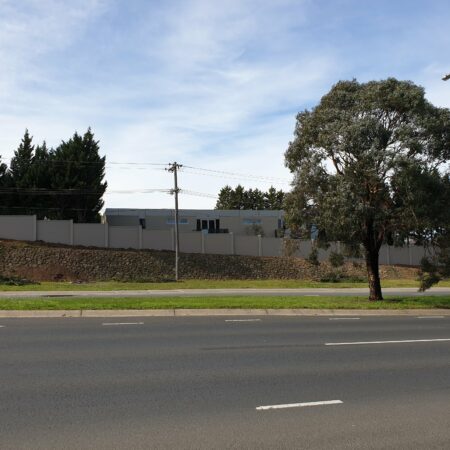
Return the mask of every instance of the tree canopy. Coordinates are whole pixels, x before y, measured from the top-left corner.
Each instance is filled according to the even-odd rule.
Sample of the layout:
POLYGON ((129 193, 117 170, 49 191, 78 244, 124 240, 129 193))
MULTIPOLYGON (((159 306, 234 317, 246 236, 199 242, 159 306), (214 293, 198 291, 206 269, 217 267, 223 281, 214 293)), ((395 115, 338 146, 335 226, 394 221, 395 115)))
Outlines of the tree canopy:
POLYGON ((409 241, 420 244, 431 244, 449 232, 450 222, 449 156, 450 152, 450 113, 448 109, 435 107, 425 99, 424 89, 410 82, 392 79, 359 83, 355 80, 338 82, 313 110, 306 110, 298 114, 294 137, 285 154, 286 164, 294 175, 293 189, 286 201, 287 218, 292 229, 300 233, 308 234, 312 226, 317 226, 320 241, 340 240, 352 247, 362 245, 365 255, 371 300, 382 299, 378 258, 381 245, 386 242, 402 245, 409 241))
POLYGON ((33 139, 27 130, 11 161, 9 170, 5 164, 0 164, 0 183, 2 203, 1 214, 36 214, 38 218, 63 219, 72 219, 77 222, 96 222, 100 220, 99 212, 103 206, 102 198, 108 185, 103 181, 105 174, 105 157, 100 157, 98 141, 95 140, 92 132, 89 128, 83 136, 76 133, 67 141, 63 141, 56 149, 48 149, 45 142, 36 146, 32 143, 33 139))
POLYGON ((234 189, 228 185, 220 190, 216 205, 216 209, 227 210, 239 210, 243 209, 262 210, 279 210, 283 209, 283 203, 285 194, 282 190, 277 190, 272 185, 266 193, 258 189, 251 189, 246 190, 243 186, 239 185, 234 189))

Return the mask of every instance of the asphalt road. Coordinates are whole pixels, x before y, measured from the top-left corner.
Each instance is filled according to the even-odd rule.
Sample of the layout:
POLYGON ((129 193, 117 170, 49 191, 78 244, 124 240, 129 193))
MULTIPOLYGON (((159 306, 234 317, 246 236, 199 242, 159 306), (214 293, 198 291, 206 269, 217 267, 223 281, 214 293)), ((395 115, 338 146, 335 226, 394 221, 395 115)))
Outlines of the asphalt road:
POLYGON ((188 317, 105 319, 0 319, 0 449, 282 449, 446 449, 450 447, 450 317, 307 317, 188 317), (319 405, 292 406, 311 402, 333 402, 319 405), (277 409, 256 409, 275 405, 290 406, 277 409))
MULTIPOLYGON (((197 297, 220 296, 321 296, 348 296, 369 295, 369 288, 298 288, 268 289, 252 288, 228 289, 191 289, 159 290, 124 290, 102 291, 6 291, 0 292, 0 298, 57 297, 171 297, 197 297)), ((423 293, 418 291, 417 288, 383 288, 383 294, 388 295, 428 296, 441 295, 450 295, 450 288, 433 288, 423 293)))

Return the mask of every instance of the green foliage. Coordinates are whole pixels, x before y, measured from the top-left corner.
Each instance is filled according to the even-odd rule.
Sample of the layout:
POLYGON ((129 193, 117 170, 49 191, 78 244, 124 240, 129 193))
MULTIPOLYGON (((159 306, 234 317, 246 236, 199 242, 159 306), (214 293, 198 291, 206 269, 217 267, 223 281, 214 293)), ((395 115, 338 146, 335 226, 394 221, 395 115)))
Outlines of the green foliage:
POLYGON ((338 283, 344 280, 345 278, 341 272, 339 271, 333 270, 335 271, 331 271, 327 272, 320 277, 319 281, 322 282, 338 283))
POLYGON ((329 257, 329 261, 332 266, 336 268, 341 267, 344 265, 345 259, 344 255, 340 253, 336 252, 331 252, 329 257))
POLYGON ((101 158, 99 154, 99 146, 90 129, 82 136, 76 133, 67 142, 63 142, 54 150, 48 150, 45 142, 35 147, 32 143, 32 138, 26 130, 23 138, 11 161, 9 171, 4 164, 0 165, 0 192, 2 199, 2 214, 36 214, 39 219, 47 218, 52 219, 72 219, 77 222, 97 222, 101 219, 98 214, 103 205, 102 197, 105 192, 107 184, 103 180, 105 173, 105 157, 101 158))
POLYGON ((14 156, 11 161, 9 170, 14 186, 20 188, 29 187, 30 183, 30 171, 33 160, 34 149, 34 145, 32 145, 32 137, 30 137, 28 130, 26 130, 23 138, 17 150, 14 152, 14 156))
POLYGON ((419 273, 419 278, 420 286, 419 290, 423 292, 439 282, 444 279, 450 277, 450 235, 447 234, 441 237, 437 240, 436 251, 433 256, 422 258, 419 273))
POLYGON ((291 257, 295 256, 295 255, 300 248, 300 241, 296 239, 284 239, 283 242, 283 255, 287 257, 291 257))
POLYGON ((52 154, 52 188, 66 191, 57 195, 57 201, 59 208, 56 214, 56 218, 70 218, 77 222, 96 222, 100 220, 99 213, 104 203, 102 198, 108 184, 103 181, 105 173, 105 157, 100 157, 98 141, 95 141, 93 134, 89 128, 82 137, 76 133, 67 142, 63 142, 52 154), (75 195, 65 195, 68 189, 72 190, 75 195))
POLYGON ((320 264, 318 257, 318 249, 315 247, 313 247, 310 253, 307 257, 306 260, 311 264, 315 266, 319 266, 320 264))
POLYGON ((264 237, 264 230, 262 226, 257 224, 253 224, 247 227, 246 228, 246 234, 249 235, 256 236, 260 235, 260 236, 264 237))
POLYGON ((283 203, 285 195, 284 191, 277 191, 272 185, 267 192, 263 192, 258 189, 250 189, 246 190, 243 186, 239 185, 234 189, 228 185, 220 190, 216 205, 216 209, 227 210, 240 210, 244 209, 251 210, 281 210, 283 207, 283 203))
POLYGON ((35 285, 40 283, 33 281, 27 279, 11 276, 12 277, 8 277, 1 275, 0 276, 0 285, 9 286, 18 286, 35 285))
POLYGON ((425 98, 423 89, 410 82, 391 79, 360 84, 356 80, 338 82, 316 107, 298 114, 294 140, 290 144, 285 156, 287 165, 294 174, 294 188, 286 199, 286 213, 289 225, 294 232, 307 233, 314 226, 318 228, 322 240, 341 241, 350 247, 363 246, 367 263, 372 299, 382 299, 378 265, 378 256, 381 245, 388 241, 404 244, 408 238, 422 243, 432 244, 436 237, 449 229, 450 199, 449 177, 447 163, 450 153, 450 110, 434 107, 425 98))

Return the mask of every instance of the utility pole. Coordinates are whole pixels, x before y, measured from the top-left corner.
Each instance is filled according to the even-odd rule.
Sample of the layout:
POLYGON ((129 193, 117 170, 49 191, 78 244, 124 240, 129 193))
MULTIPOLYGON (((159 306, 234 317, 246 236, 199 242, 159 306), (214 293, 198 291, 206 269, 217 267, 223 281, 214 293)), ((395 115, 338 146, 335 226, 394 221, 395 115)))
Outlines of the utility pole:
POLYGON ((174 173, 174 188, 171 193, 173 193, 175 197, 175 280, 178 281, 179 279, 179 222, 178 199, 178 194, 180 190, 178 187, 177 170, 183 166, 175 162, 170 164, 167 170, 174 173))

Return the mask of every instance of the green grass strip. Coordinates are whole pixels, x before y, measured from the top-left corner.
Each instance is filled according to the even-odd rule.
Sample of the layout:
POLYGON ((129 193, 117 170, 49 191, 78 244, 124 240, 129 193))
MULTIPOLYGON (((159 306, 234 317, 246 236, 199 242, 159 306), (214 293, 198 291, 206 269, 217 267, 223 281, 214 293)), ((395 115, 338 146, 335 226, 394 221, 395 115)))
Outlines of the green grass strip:
POLYGON ((111 309, 219 309, 227 308, 264 309, 304 308, 315 309, 423 309, 443 308, 450 309, 450 296, 423 296, 419 297, 403 296, 386 297, 384 301, 374 302, 369 302, 366 297, 359 296, 349 297, 304 297, 281 296, 273 297, 226 296, 222 297, 206 297, 132 298, 128 297, 118 298, 54 298, 0 299, 0 310, 69 310, 90 309, 94 310, 111 309))
MULTIPOLYGON (((44 282, 34 285, 33 284, 18 286, 0 285, 0 291, 61 291, 68 290, 72 291, 107 290, 158 290, 181 289, 214 289, 237 288, 365 288, 368 286, 367 282, 351 282, 347 281, 335 283, 327 282, 319 282, 308 280, 279 280, 274 279, 270 280, 183 280, 178 282, 121 282, 117 281, 99 282, 93 282, 80 284, 76 284, 68 282, 44 282)), ((395 288, 404 287, 418 287, 419 285, 417 281, 409 279, 401 279, 397 280, 386 280, 382 281, 382 287, 386 288, 391 287, 395 288)), ((436 285, 440 287, 450 287, 450 281, 444 281, 436 285)))

